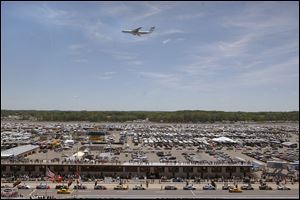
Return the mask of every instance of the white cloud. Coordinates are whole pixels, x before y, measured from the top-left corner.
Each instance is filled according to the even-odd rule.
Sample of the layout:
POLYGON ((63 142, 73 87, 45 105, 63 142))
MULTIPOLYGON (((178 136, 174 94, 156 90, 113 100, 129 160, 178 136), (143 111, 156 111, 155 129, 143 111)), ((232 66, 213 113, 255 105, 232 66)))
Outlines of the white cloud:
POLYGON ((179 79, 178 75, 174 74, 170 74, 155 72, 138 72, 141 76, 147 79, 149 79, 165 87, 176 88, 178 88, 179 84, 179 79))
POLYGON ((240 74, 237 78, 237 82, 238 82, 243 85, 248 86, 256 86, 271 85, 269 84, 276 85, 281 85, 289 84, 294 81, 294 80, 299 79, 299 59, 296 57, 278 64, 265 66, 264 68, 261 68, 253 70, 240 74))
POLYGON ((89 50, 89 48, 82 44, 72 44, 67 47, 67 53, 73 57, 72 61, 79 63, 87 63, 89 59, 83 58, 82 57, 84 53, 85 52, 89 50))
POLYGON ((73 25, 77 22, 73 18, 77 15, 73 12, 55 8, 53 8, 45 4, 41 4, 43 5, 35 5, 31 7, 30 12, 27 12, 27 10, 21 14, 25 17, 29 17, 34 20, 44 25, 50 25, 69 26, 73 25))
POLYGON ((104 75, 112 75, 117 73, 115 72, 111 71, 109 72, 105 72, 104 75))
POLYGON ((47 26, 51 25, 62 26, 66 28, 71 28, 81 32, 87 37, 94 41, 101 42, 111 41, 113 39, 109 35, 105 30, 109 30, 109 26, 105 24, 99 19, 95 22, 82 17, 78 12, 72 11, 68 11, 52 7, 48 5, 44 4, 42 6, 38 5, 37 6, 33 6, 31 12, 27 12, 23 15, 31 17, 34 20, 41 23, 43 25, 47 26))
POLYGON ((161 42, 164 44, 166 44, 172 40, 169 38, 161 42))
POLYGON ((127 61, 127 64, 132 65, 141 65, 144 63, 142 61, 138 60, 134 60, 130 61, 127 61))
POLYGON ((176 17, 176 19, 183 20, 195 19, 201 17, 205 16, 205 14, 203 13, 197 13, 195 14, 190 14, 180 15, 176 17))
POLYGON ((155 72, 140 72, 138 73, 144 77, 148 78, 152 79, 150 78, 155 78, 155 79, 159 78, 159 79, 172 77, 173 75, 161 73, 155 72))
POLYGON ((111 71, 109 72, 104 72, 104 73, 97 76, 98 79, 101 80, 108 80, 113 78, 113 76, 117 73, 112 71, 111 71))
POLYGON ((171 9, 178 5, 177 4, 173 2, 169 3, 171 2, 143 2, 143 7, 142 12, 143 14, 138 15, 133 18, 133 21, 138 21, 145 20, 150 17, 152 17, 152 18, 157 15, 161 14, 170 9, 171 9))
POLYGON ((109 10, 107 7, 102 7, 100 11, 99 10, 99 14, 101 14, 101 16, 105 16, 118 17, 123 16, 129 14, 131 14, 133 12, 131 8, 122 2, 118 2, 118 4, 114 4, 113 6, 109 6, 109 10))
POLYGON ((250 44, 254 41, 257 36, 258 35, 249 34, 245 35, 241 36, 243 37, 238 38, 233 41, 229 42, 222 42, 224 41, 218 42, 218 47, 220 51, 219 53, 224 56, 235 56, 245 52, 248 48, 250 44))
POLYGON ((102 42, 113 41, 113 39, 108 32, 110 30, 108 26, 105 24, 100 21, 102 20, 99 20, 95 23, 90 23, 86 24, 81 27, 82 29, 87 35, 90 39, 95 41, 102 42))
POLYGON ((292 40, 291 41, 279 46, 279 45, 275 47, 269 48, 261 52, 261 56, 268 57, 266 56, 275 57, 291 54, 292 53, 299 54, 299 42, 294 42, 296 41, 292 40))
POLYGON ((82 58, 78 58, 80 59, 76 59, 73 61, 80 63, 87 63, 88 61, 89 60, 82 58))
MULTIPOLYGON (((283 37, 279 34, 295 29, 295 23, 293 27, 290 23, 284 24, 286 20, 282 20, 276 28, 276 21, 273 19, 269 21, 257 22, 260 23, 257 28, 254 22, 248 23, 247 26, 243 26, 243 30, 236 31, 237 34, 232 38, 221 41, 208 43, 194 48, 190 48, 186 53, 187 57, 190 58, 190 62, 185 65, 179 67, 178 71, 183 72, 181 76, 186 77, 191 76, 191 82, 184 84, 184 87, 192 89, 198 88, 202 90, 204 85, 208 83, 211 88, 226 88, 252 86, 250 87, 264 86, 274 84, 280 85, 291 84, 298 78, 299 69, 298 68, 298 57, 294 57, 299 54, 299 42, 287 37, 276 40, 277 36, 283 37), (213 81, 212 77, 220 77, 224 83, 213 81), (273 36, 272 27, 278 30, 273 36), (198 81, 199 79, 204 80, 204 84, 198 81), (226 75, 222 75, 225 71, 226 75)), ((237 17, 237 21, 242 20, 237 17)), ((255 16, 254 11, 251 15, 255 16)), ((244 21, 248 20, 246 16, 244 21)), ((240 25, 238 22, 234 25, 240 25)))
POLYGON ((69 45, 68 48, 71 50, 79 50, 84 48, 85 47, 81 44, 71 44, 73 45, 69 45))
POLYGON ((277 10, 279 8, 278 5, 274 8, 268 1, 268 5, 256 6, 248 6, 243 10, 237 14, 225 18, 223 24, 226 27, 231 28, 240 28, 248 32, 252 32, 259 33, 265 35, 280 33, 285 32, 289 30, 299 30, 299 11, 295 16, 293 12, 288 13, 288 8, 281 11, 277 10))
POLYGON ((167 35, 178 34, 185 33, 185 31, 178 29, 170 29, 168 30, 162 31, 158 34, 160 35, 164 35, 163 36, 167 35))
POLYGON ((141 65, 143 62, 140 60, 139 59, 137 54, 133 53, 129 53, 125 51, 106 50, 100 50, 103 52, 107 53, 111 56, 117 60, 122 61, 120 62, 126 63, 130 65, 141 65))

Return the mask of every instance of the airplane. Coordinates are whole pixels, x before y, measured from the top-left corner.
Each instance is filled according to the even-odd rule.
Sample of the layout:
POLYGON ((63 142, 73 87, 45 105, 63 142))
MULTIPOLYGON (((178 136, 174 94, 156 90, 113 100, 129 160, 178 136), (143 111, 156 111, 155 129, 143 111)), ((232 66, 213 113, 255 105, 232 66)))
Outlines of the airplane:
POLYGON ((121 32, 126 33, 132 33, 130 34, 141 36, 141 34, 149 34, 153 32, 155 28, 156 27, 152 27, 148 30, 150 31, 141 31, 139 30, 143 27, 138 27, 140 28, 137 28, 133 30, 124 30, 121 32))

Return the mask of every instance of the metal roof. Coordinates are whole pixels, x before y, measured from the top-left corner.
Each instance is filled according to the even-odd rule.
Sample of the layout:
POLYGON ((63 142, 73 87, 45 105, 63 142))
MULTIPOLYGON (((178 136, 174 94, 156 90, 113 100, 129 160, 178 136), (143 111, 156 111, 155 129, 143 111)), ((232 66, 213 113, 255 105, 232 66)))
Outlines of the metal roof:
POLYGON ((288 146, 293 145, 298 143, 290 142, 283 142, 282 145, 287 145, 288 146))
POLYGON ((38 145, 30 145, 32 144, 28 145, 20 146, 5 150, 1 152, 1 157, 17 156, 21 154, 35 149, 39 147, 38 145))

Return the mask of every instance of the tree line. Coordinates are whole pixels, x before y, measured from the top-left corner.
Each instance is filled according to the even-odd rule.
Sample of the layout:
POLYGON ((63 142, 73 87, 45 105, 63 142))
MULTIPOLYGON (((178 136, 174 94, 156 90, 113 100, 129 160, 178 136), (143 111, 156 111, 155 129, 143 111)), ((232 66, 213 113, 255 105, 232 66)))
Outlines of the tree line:
POLYGON ((244 121, 252 121, 256 122, 273 121, 299 121, 299 111, 283 112, 235 112, 213 111, 203 111, 197 110, 193 111, 189 110, 177 111, 58 111, 22 110, 1 110, 1 118, 12 116, 17 116, 23 120, 27 120, 34 119, 38 121, 79 121, 102 122, 124 122, 136 120, 143 120, 147 119, 152 122, 185 123, 212 122, 231 121, 229 122, 244 121))

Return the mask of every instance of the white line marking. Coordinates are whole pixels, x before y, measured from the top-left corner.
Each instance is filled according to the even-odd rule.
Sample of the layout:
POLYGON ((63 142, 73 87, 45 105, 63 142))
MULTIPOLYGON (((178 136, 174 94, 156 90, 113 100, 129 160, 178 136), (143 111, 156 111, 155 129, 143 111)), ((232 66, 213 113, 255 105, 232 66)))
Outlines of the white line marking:
POLYGON ((167 193, 164 191, 155 191, 155 193, 167 193))
POLYGON ((30 194, 29 192, 29 196, 31 196, 33 192, 34 193, 36 190, 35 188, 30 194))
POLYGON ((196 196, 193 191, 194 190, 190 190, 194 197, 196 197, 196 196))

